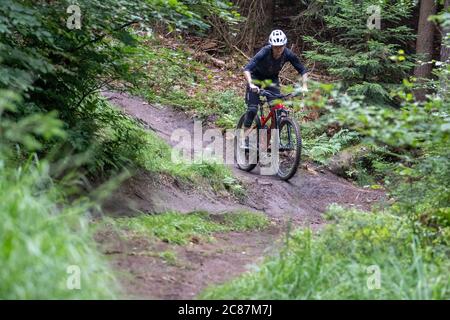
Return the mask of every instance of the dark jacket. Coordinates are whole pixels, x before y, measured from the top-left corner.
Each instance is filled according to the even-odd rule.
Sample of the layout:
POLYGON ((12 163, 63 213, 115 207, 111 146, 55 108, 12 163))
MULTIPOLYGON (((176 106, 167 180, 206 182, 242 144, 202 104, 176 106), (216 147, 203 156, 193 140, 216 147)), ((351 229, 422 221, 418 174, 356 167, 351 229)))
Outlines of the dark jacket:
POLYGON ((275 60, 272 54, 271 46, 267 45, 260 50, 250 61, 244 68, 245 71, 250 71, 253 79, 260 80, 264 80, 269 79, 275 82, 278 82, 278 76, 283 66, 286 62, 290 62, 299 73, 303 75, 308 71, 302 64, 297 56, 289 49, 285 48, 281 57, 275 60))

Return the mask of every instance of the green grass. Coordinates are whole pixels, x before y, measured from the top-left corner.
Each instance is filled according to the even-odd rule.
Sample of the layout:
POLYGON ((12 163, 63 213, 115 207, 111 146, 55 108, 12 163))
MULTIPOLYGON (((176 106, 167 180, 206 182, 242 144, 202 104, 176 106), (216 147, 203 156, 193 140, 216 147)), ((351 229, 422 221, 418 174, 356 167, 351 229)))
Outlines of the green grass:
POLYGON ((223 223, 231 229, 231 230, 236 231, 261 230, 265 229, 268 225, 269 221, 265 215, 252 213, 253 212, 245 212, 241 212, 231 213, 223 215, 223 223))
POLYGON ((147 129, 141 124, 118 108, 110 104, 105 98, 94 97, 86 101, 86 107, 90 112, 81 113, 80 118, 75 120, 83 123, 85 117, 90 118, 91 124, 85 128, 79 128, 80 132, 71 135, 72 143, 75 147, 75 151, 82 152, 89 150, 89 159, 87 166, 90 173, 97 178, 100 173, 103 179, 109 178, 126 168, 141 168, 156 174, 167 174, 184 182, 199 186, 209 185, 216 191, 226 190, 239 197, 244 194, 244 190, 238 181, 234 178, 230 169, 223 164, 205 161, 199 164, 172 160, 172 147, 154 132, 147 129))
POLYGON ((432 251, 431 247, 422 247, 414 239, 410 223, 405 219, 386 212, 370 213, 353 210, 349 211, 333 206, 328 213, 333 222, 318 234, 314 236, 310 230, 299 230, 293 233, 278 256, 269 258, 257 271, 246 274, 224 285, 210 288, 200 295, 199 299, 450 299, 450 280, 448 272, 450 265, 449 257, 438 250, 432 251), (367 283, 371 281, 373 273, 369 267, 376 265, 380 271, 380 289, 369 289, 367 283))
POLYGON ((178 264, 178 261, 176 253, 172 251, 167 250, 158 253, 158 256, 162 259, 167 263, 174 266, 178 264))
POLYGON ((0 213, 2 222, 0 226, 0 299, 94 299, 115 298, 117 287, 113 275, 97 249, 89 228, 89 224, 86 216, 89 206, 82 203, 70 205, 64 202, 61 189, 48 176, 49 167, 43 162, 36 167, 32 165, 9 170, 0 160, 0 213), (69 279, 70 265, 79 267, 81 277, 80 290, 70 290, 66 284, 69 279))
POLYGON ((117 163, 121 162, 130 165, 139 167, 151 172, 167 174, 171 176, 179 179, 183 182, 194 184, 200 186, 207 184, 211 186, 215 191, 221 191, 226 190, 238 197, 242 197, 245 192, 239 181, 235 179, 230 169, 223 164, 205 161, 199 164, 172 161, 172 148, 154 132, 147 130, 139 123, 113 106, 104 101, 102 106, 99 110, 105 115, 99 119, 108 118, 108 121, 99 123, 101 131, 97 133, 96 142, 102 151, 97 151, 95 159, 96 163, 94 167, 99 168, 104 166, 104 161, 108 161, 117 163), (111 157, 122 159, 111 161, 111 157))
POLYGON ((174 212, 154 215, 142 215, 135 217, 128 218, 106 219, 106 223, 126 232, 126 234, 143 237, 157 238, 161 240, 172 244, 183 245, 187 244, 194 238, 204 241, 213 241, 213 233, 222 232, 237 231, 260 230, 268 226, 269 222, 266 216, 257 213, 249 212, 240 212, 228 213, 216 216, 212 216, 204 212, 197 212, 185 214, 174 212))

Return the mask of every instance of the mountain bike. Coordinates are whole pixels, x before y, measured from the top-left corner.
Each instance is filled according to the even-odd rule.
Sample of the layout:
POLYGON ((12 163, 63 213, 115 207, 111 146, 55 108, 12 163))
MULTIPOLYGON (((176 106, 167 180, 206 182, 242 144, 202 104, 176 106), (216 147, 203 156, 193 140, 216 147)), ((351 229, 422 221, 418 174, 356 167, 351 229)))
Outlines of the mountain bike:
MULTIPOLYGON (((277 163, 277 174, 281 179, 286 181, 293 177, 297 171, 300 162, 302 143, 299 126, 297 122, 289 116, 290 112, 282 103, 278 103, 270 107, 270 111, 267 117, 264 113, 264 106, 269 103, 263 100, 258 107, 258 112, 246 137, 236 135, 235 144, 235 160, 240 169, 248 172, 252 170, 259 164, 262 157, 260 147, 267 150, 264 155, 272 157, 276 155, 276 151, 278 150, 276 159, 277 163), (256 144, 249 144, 243 148, 239 142, 243 142, 238 138, 249 139, 252 134, 254 139, 256 133, 256 144), (262 139, 264 135, 268 139, 262 139), (262 145, 263 141, 267 145, 262 145)), ((283 100, 295 96, 294 94, 275 94, 267 90, 259 89, 259 95, 266 98, 283 100)), ((236 127, 237 131, 242 135, 243 129, 246 113, 241 116, 236 127)))

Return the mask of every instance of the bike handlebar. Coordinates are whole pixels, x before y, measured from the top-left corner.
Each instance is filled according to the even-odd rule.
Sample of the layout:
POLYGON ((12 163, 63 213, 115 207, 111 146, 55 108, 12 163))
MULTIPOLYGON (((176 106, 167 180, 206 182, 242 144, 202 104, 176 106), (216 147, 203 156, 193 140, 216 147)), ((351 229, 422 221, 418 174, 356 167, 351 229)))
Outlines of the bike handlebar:
POLYGON ((259 89, 258 92, 259 95, 267 98, 282 99, 290 98, 299 95, 299 93, 280 94, 277 94, 267 90, 261 89, 259 89))

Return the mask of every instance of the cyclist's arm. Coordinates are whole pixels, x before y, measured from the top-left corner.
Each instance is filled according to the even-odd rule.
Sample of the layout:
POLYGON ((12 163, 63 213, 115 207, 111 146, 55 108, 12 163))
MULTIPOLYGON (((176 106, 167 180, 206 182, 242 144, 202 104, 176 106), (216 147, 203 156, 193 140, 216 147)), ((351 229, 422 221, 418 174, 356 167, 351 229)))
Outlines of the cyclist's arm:
POLYGON ((305 91, 308 91, 308 87, 307 83, 308 79, 308 73, 304 73, 306 74, 303 74, 301 78, 302 78, 302 86, 305 91))
POLYGON ((244 70, 244 76, 246 80, 249 85, 252 84, 252 79, 250 71, 244 70))
POLYGON ((264 47, 254 56, 244 68, 244 71, 247 71, 252 72, 260 62, 270 51, 270 47, 266 46, 267 47, 264 47))
POLYGON ((287 54, 289 62, 290 62, 301 76, 302 81, 303 89, 307 91, 308 89, 307 85, 308 77, 308 71, 300 61, 300 60, 291 50, 287 49, 288 50, 288 54, 287 54))
POLYGON ((253 91, 257 90, 257 86, 252 83, 252 80, 251 73, 256 67, 258 63, 262 60, 263 60, 266 55, 270 52, 270 48, 266 47, 263 47, 249 62, 244 68, 244 75, 247 82, 249 86, 253 91))
POLYGON ((253 85, 251 74, 250 71, 244 70, 244 75, 249 87, 251 91, 256 92, 258 92, 258 85, 257 87, 254 83, 253 85))

